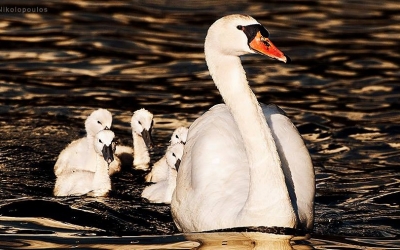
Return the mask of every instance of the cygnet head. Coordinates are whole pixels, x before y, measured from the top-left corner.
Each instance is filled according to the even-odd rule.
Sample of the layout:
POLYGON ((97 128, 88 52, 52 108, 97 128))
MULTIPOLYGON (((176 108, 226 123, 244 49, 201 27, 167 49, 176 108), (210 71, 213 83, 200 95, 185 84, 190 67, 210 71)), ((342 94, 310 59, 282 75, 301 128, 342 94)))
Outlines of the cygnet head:
POLYGON ((205 49, 206 59, 210 56, 227 55, 240 56, 245 54, 258 53, 286 63, 289 59, 280 50, 275 47, 269 39, 269 32, 258 22, 250 16, 245 15, 233 14, 220 18, 211 25, 208 31, 205 42, 205 49))
POLYGON ((110 112, 108 110, 104 109, 99 109, 97 110, 92 112, 87 118, 85 122, 85 126, 86 132, 88 136, 94 136, 100 131, 106 129, 110 129, 112 124, 112 116, 110 112))
POLYGON ((184 145, 181 143, 177 143, 168 147, 166 154, 166 159, 168 166, 174 168, 178 171, 180 165, 184 150, 184 145))
POLYGON ((114 162, 114 155, 116 148, 116 144, 114 141, 115 133, 110 130, 103 130, 99 132, 95 135, 94 142, 94 148, 97 153, 102 156, 103 156, 104 160, 108 163, 108 166, 113 160, 114 162))
POLYGON ((172 134, 170 142, 171 142, 171 145, 178 143, 180 143, 185 144, 187 139, 188 132, 188 128, 184 127, 178 127, 178 128, 174 130, 173 134, 172 134))
POLYGON ((142 108, 142 109, 135 111, 131 119, 131 123, 132 133, 136 133, 138 135, 142 137, 146 145, 149 149, 153 147, 153 143, 151 133, 152 128, 153 124, 153 114, 148 111, 147 110, 142 108))

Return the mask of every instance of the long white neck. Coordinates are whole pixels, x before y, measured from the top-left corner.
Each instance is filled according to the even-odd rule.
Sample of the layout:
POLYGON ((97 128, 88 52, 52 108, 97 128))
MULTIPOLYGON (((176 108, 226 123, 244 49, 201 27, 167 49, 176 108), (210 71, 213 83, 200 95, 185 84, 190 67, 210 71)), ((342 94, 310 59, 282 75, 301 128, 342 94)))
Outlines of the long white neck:
MULTIPOLYGON (((270 211, 276 209, 289 208, 290 211, 285 212, 283 218, 276 218, 283 221, 276 223, 277 226, 290 222, 295 223, 295 219, 290 201, 280 160, 274 140, 261 108, 254 94, 249 87, 244 70, 239 57, 219 53, 206 43, 205 51, 207 64, 212 77, 221 94, 237 125, 240 134, 242 135, 244 146, 247 156, 249 167, 250 182, 248 198, 241 212, 241 216, 245 217, 251 214, 255 218, 263 215, 266 211, 270 211)), ((281 210, 277 215, 283 214, 281 210)))
POLYGON ((134 132, 133 131, 133 135, 134 155, 134 165, 137 166, 142 169, 147 169, 150 161, 150 158, 148 150, 143 138, 134 132))
POLYGON ((87 144, 87 148, 91 150, 89 151, 94 151, 94 147, 93 142, 95 137, 96 136, 87 134, 86 139, 87 144))
POLYGON ((171 203, 171 199, 173 195, 173 193, 176 187, 177 171, 169 166, 168 167, 168 175, 166 180, 165 181, 167 182, 167 186, 165 191, 166 199, 168 204, 171 203))

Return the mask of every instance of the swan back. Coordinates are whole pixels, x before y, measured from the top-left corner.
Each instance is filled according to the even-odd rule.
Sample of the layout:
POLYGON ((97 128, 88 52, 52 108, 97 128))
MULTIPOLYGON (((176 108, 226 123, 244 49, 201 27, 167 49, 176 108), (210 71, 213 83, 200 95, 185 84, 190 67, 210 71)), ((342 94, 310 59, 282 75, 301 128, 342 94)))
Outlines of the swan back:
POLYGON ((86 132, 89 137, 93 137, 94 136, 100 131, 106 129, 110 129, 112 124, 112 116, 110 112, 106 109, 99 109, 97 110, 92 112, 87 118, 85 122, 85 126, 86 132))
POLYGON ((284 111, 274 104, 265 105, 261 104, 265 116, 268 124, 271 128, 273 135, 282 164, 282 168, 285 175, 287 185, 292 203, 295 207, 299 223, 299 227, 310 230, 313 228, 314 216, 315 177, 313 163, 303 140, 297 129, 287 116, 284 111))

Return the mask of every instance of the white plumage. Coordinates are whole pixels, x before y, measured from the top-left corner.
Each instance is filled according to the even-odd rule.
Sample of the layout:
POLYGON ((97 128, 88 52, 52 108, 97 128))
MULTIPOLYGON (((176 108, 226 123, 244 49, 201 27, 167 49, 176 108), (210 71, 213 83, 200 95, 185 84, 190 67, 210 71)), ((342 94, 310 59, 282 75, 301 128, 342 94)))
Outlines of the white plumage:
POLYGON ((170 141, 170 145, 173 145, 177 143, 181 143, 185 144, 187 139, 188 129, 189 128, 183 127, 177 127, 173 132, 170 141))
POLYGON ((86 137, 81 138, 70 143, 59 155, 54 167, 54 172, 57 177, 65 170, 70 172, 75 169, 91 171, 94 171, 93 165, 83 163, 85 162, 86 156, 93 148, 93 139, 98 132, 105 129, 110 129, 112 124, 112 115, 108 110, 104 109, 98 109, 90 114, 85 121, 86 137))
POLYGON ((164 179, 160 180, 156 183, 149 186, 144 189, 142 193, 142 197, 148 199, 152 203, 163 203, 170 204, 171 202, 173 191, 175 190, 176 182, 177 171, 179 167, 183 153, 184 147, 183 143, 176 143, 173 145, 169 146, 165 155, 167 166, 167 173, 164 179))
POLYGON ((178 172, 176 186, 171 205, 171 211, 177 227, 183 232, 195 232, 227 228, 254 226, 284 227, 304 229, 313 229, 315 182, 314 171, 310 156, 301 137, 293 124, 280 108, 274 105, 259 104, 247 81, 239 56, 256 52, 284 62, 289 59, 271 43, 268 37, 268 31, 250 16, 238 15, 230 15, 218 20, 209 28, 205 43, 205 56, 210 73, 225 103, 214 106, 194 122, 190 127, 182 161, 178 172))
POLYGON ((146 170, 149 168, 150 156, 148 150, 152 148, 153 144, 151 134, 153 123, 153 114, 147 110, 142 108, 142 109, 135 111, 131 119, 131 123, 133 142, 134 157, 133 164, 135 169, 142 170, 146 170))
POLYGON ((109 164, 114 161, 115 144, 113 140, 114 138, 114 133, 110 130, 103 130, 98 132, 92 140, 92 148, 86 152, 84 159, 80 158, 73 159, 76 163, 80 162, 79 168, 75 169, 71 169, 69 168, 64 171, 58 176, 55 184, 54 193, 55 196, 62 196, 83 195, 85 194, 93 196, 105 196, 111 189, 111 182, 108 171, 109 171, 109 164))
MULTIPOLYGON (((167 154, 165 154, 162 158, 157 161, 152 167, 150 173, 146 175, 145 180, 147 182, 157 182, 163 180, 167 178, 168 172, 169 167, 167 163, 167 154)), ((186 127, 177 127, 179 128, 175 129, 171 137, 170 142, 170 146, 175 145, 173 144, 180 143, 185 144, 186 142, 188 130, 186 127)), ((166 153, 167 151, 168 153, 168 147, 167 149, 166 153)))

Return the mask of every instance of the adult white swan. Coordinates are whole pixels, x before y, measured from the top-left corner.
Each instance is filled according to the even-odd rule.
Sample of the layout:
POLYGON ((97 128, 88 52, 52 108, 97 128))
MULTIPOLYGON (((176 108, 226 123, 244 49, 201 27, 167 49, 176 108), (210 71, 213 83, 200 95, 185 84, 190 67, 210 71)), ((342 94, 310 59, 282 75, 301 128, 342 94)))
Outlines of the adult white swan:
POLYGON ((258 53, 285 62, 289 60, 268 38, 269 34, 266 29, 250 16, 238 15, 229 15, 218 20, 209 28, 205 43, 205 57, 210 73, 224 100, 225 104, 216 105, 200 117, 190 126, 184 154, 178 173, 176 186, 171 205, 172 214, 176 224, 182 232, 195 232, 227 228, 253 226, 283 227, 305 229, 313 229, 315 182, 314 171, 310 156, 299 133, 293 124, 277 106, 260 104, 248 84, 239 56, 246 54, 258 53))

